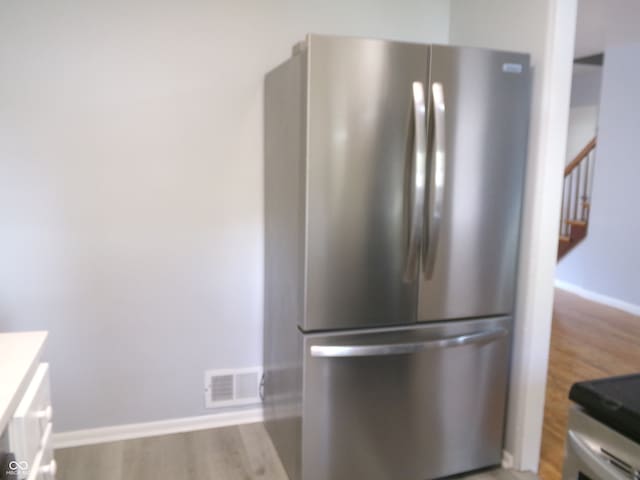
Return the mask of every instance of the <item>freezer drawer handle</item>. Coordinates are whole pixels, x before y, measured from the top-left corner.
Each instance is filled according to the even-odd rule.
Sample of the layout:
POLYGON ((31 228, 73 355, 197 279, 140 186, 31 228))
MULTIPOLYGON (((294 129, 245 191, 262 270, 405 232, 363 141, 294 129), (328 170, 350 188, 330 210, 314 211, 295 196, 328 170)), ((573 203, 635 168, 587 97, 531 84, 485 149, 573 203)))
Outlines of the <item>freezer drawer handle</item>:
POLYGON ((444 93, 442 84, 437 82, 432 84, 432 90, 434 125, 434 142, 431 172, 432 187, 430 191, 430 199, 429 206, 430 218, 427 228, 427 237, 426 253, 424 257, 424 273, 427 280, 432 279, 438 246, 442 220, 445 188, 446 162, 446 126, 444 93))
POLYGON ((413 115, 413 163, 412 168, 413 176, 409 190, 410 194, 410 214, 407 253, 403 278, 405 283, 411 283, 415 280, 418 268, 419 247, 422 243, 423 231, 426 178, 426 112, 424 87, 421 82, 413 82, 412 87, 413 115))
POLYGON ((394 355, 411 354, 433 349, 440 349, 475 344, 485 344, 506 336, 508 332, 505 328, 499 328, 457 336, 419 342, 397 343, 369 345, 341 345, 337 346, 325 345, 314 345, 310 347, 310 352, 312 357, 350 357, 371 356, 394 355))
POLYGON ((581 438, 575 431, 568 430, 568 450, 579 459, 582 464, 587 467, 600 479, 629 480, 617 471, 613 469, 609 463, 598 457, 596 453, 590 448, 586 441, 581 438))

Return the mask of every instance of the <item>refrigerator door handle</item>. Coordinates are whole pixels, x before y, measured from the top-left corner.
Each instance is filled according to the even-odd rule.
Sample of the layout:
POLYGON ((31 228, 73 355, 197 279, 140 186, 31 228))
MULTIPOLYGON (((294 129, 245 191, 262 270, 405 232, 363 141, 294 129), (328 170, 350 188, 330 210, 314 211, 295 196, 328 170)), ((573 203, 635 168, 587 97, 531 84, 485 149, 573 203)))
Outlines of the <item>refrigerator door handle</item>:
POLYGON ((424 274, 427 280, 432 278, 438 246, 443 211, 446 170, 446 119, 444 94, 442 84, 434 82, 431 89, 433 102, 434 126, 434 152, 432 160, 431 174, 432 186, 430 194, 430 218, 428 226, 428 241, 424 258, 424 274))
POLYGON ((328 345, 314 345, 310 347, 310 353, 312 357, 358 357, 412 354, 433 349, 441 349, 474 344, 486 344, 506 336, 509 332, 504 328, 499 328, 480 332, 476 332, 462 335, 418 342, 396 343, 365 345, 340 345, 336 346, 328 345))
POLYGON ((412 82, 413 121, 414 130, 413 135, 413 163, 412 170, 413 176, 410 187, 410 215, 407 253, 403 278, 405 283, 412 283, 416 277, 419 263, 418 259, 420 246, 422 243, 425 196, 427 143, 426 136, 426 111, 424 85, 420 82, 412 82))

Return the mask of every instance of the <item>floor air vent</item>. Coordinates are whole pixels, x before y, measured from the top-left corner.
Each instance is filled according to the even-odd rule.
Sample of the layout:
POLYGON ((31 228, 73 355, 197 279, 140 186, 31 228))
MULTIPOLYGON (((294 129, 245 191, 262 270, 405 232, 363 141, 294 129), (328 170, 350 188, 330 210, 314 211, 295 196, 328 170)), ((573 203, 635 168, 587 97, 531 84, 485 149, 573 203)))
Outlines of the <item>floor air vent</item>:
POLYGON ((241 405, 255 404, 260 403, 259 390, 259 386, 262 370, 256 366, 255 368, 250 368, 231 370, 212 370, 206 371, 204 376, 205 396, 205 408, 212 408, 241 405))

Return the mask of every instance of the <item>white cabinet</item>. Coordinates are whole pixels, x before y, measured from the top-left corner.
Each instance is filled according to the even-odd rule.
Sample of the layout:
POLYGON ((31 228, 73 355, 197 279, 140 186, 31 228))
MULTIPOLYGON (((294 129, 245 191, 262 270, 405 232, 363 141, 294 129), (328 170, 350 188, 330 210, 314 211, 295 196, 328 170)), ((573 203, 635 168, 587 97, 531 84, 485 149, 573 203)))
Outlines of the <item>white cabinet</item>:
POLYGON ((0 479, 9 478, 13 480, 55 480, 56 468, 51 441, 52 435, 52 410, 50 392, 49 365, 40 361, 42 349, 48 332, 30 332, 0 333, 0 458, 8 470, 0 472, 0 479))
POLYGON ((56 475, 57 465, 55 460, 53 457, 53 451, 51 443, 51 435, 52 425, 50 422, 47 426, 43 436, 41 448, 36 455, 34 460, 29 470, 28 480, 54 480, 56 475))
POLYGON ((51 446, 52 416, 52 408, 50 398, 49 364, 41 363, 37 369, 9 424, 9 447, 14 454, 19 466, 28 466, 21 470, 28 475, 29 480, 35 479, 50 480, 55 479, 55 462, 53 458, 51 446))

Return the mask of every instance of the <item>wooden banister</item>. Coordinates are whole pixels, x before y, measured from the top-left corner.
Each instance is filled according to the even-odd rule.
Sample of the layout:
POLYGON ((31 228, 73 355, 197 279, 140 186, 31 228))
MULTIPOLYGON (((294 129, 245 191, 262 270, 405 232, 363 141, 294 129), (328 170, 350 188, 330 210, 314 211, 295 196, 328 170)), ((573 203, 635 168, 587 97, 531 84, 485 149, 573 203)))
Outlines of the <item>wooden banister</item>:
POLYGON ((564 172, 564 176, 567 177, 589 154, 595 147, 597 142, 596 137, 594 137, 578 154, 565 168, 564 172))
POLYGON ((558 248, 558 260, 584 239, 587 234, 594 162, 595 158, 594 151, 597 140, 594 136, 585 146, 572 161, 567 164, 564 171, 564 182, 559 233, 560 237, 558 248))

